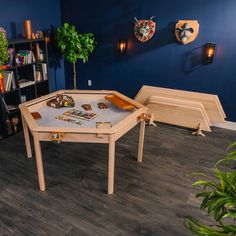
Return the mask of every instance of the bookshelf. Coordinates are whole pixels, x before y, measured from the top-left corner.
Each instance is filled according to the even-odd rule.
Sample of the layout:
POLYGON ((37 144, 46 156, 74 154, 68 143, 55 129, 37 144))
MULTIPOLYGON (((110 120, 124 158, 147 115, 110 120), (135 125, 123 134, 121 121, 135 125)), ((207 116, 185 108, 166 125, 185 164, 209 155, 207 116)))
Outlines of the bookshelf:
POLYGON ((1 140, 17 133, 22 130, 20 112, 17 106, 22 103, 39 97, 45 95, 49 93, 48 59, 48 49, 47 40, 43 38, 44 39, 34 39, 30 40, 26 39, 21 39, 9 40, 8 42, 10 50, 12 51, 10 65, 4 71, 6 77, 10 73, 12 76, 11 84, 9 89, 4 91, 0 92, 0 140, 1 140))

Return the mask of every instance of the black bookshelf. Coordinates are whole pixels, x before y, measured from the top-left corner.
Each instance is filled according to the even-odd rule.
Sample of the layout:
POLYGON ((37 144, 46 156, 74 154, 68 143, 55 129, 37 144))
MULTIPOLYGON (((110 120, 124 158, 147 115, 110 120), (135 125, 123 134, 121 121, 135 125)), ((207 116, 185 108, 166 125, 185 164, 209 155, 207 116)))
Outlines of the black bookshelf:
POLYGON ((22 129, 20 112, 17 106, 22 103, 39 97, 45 95, 49 93, 49 78, 48 67, 49 69, 48 60, 48 49, 47 40, 43 38, 44 39, 31 39, 33 40, 24 39, 8 40, 9 48, 13 48, 14 54, 13 62, 12 66, 6 69, 8 71, 13 71, 14 75, 15 84, 15 88, 9 91, 0 93, 0 140, 4 139, 17 133, 21 131, 22 129), (34 52, 38 46, 43 56, 40 58, 36 57, 35 52, 34 54, 36 60, 31 63, 21 65, 16 64, 16 54, 21 50, 28 50, 34 52), (46 64, 47 72, 47 80, 36 81, 35 74, 35 67, 43 63, 46 64), (24 79, 29 81, 33 81, 35 83, 28 86, 20 87, 19 80, 24 79), (17 109, 6 109, 10 106, 13 106, 17 109), (14 124, 18 119, 19 123, 17 126, 14 124))

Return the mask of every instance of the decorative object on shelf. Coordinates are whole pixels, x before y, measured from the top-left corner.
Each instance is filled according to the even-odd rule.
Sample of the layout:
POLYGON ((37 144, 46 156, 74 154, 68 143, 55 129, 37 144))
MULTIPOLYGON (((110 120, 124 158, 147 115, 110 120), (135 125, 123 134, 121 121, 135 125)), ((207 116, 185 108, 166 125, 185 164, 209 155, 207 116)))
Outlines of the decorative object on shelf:
POLYGON ((153 36, 155 32, 156 28, 156 23, 152 20, 156 17, 152 16, 149 20, 139 20, 135 17, 134 29, 134 33, 137 39, 141 42, 145 42, 151 39, 153 36))
POLYGON ((11 124, 13 125, 14 131, 16 134, 18 132, 19 118, 16 116, 11 119, 11 124))
POLYGON ((182 44, 188 44, 194 41, 196 38, 199 32, 199 24, 197 20, 180 20, 176 23, 175 30, 175 35, 177 40, 182 44))
POLYGON ((32 25, 31 20, 25 20, 24 23, 24 37, 27 39, 32 39, 32 25))
POLYGON ((76 80, 76 63, 78 59, 82 60, 84 64, 85 63, 87 62, 90 54, 94 51, 96 43, 95 40, 94 35, 91 33, 83 34, 79 34, 75 26, 66 23, 61 27, 57 28, 56 34, 56 38, 57 44, 64 58, 64 59, 73 64, 74 80, 74 89, 77 89, 76 80))
POLYGON ((126 52, 127 48, 127 44, 126 40, 122 39, 120 41, 119 39, 118 46, 118 50, 120 54, 120 55, 124 55, 126 52))
POLYGON ((67 95, 60 94, 55 96, 57 97, 52 99, 48 101, 47 100, 47 105, 54 108, 59 108, 57 109, 64 107, 74 107, 75 103, 72 97, 67 95))
POLYGON ((4 37, 7 38, 7 31, 2 27, 0 27, 0 33, 2 33, 6 36, 4 37))
POLYGON ((32 33, 32 39, 40 39, 44 38, 44 35, 42 31, 36 31, 36 33, 32 33))
POLYGON ((206 43, 204 49, 205 49, 204 52, 204 62, 205 64, 209 64, 213 63, 214 55, 215 57, 215 52, 216 44, 214 43, 206 43))

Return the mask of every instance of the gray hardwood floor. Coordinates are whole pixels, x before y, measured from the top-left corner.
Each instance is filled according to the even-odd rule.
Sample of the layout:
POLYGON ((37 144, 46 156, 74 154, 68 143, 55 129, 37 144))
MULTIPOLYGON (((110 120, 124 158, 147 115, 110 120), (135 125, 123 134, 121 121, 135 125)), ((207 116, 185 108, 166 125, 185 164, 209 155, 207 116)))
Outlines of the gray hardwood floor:
POLYGON ((183 224, 185 217, 189 215, 195 216, 205 222, 210 222, 203 212, 199 210, 199 200, 195 199, 195 193, 199 190, 191 186, 193 179, 192 172, 201 171, 209 172, 214 163, 224 156, 226 147, 236 139, 236 133, 232 131, 216 128, 206 137, 200 137, 192 136, 189 130, 159 124, 157 127, 147 127, 145 137, 144 160, 143 164, 136 163, 136 158, 138 138, 138 127, 129 132, 117 142, 116 151, 116 168, 115 193, 111 195, 106 195, 107 181, 107 146, 99 144, 87 144, 65 143, 60 145, 49 143, 42 144, 43 151, 44 165, 47 187, 47 191, 43 193, 38 190, 35 160, 28 160, 26 156, 23 137, 22 133, 0 142, 0 236, 12 235, 21 236, 47 235, 58 236, 65 235, 70 236, 79 235, 146 235, 191 235, 185 228, 183 224))

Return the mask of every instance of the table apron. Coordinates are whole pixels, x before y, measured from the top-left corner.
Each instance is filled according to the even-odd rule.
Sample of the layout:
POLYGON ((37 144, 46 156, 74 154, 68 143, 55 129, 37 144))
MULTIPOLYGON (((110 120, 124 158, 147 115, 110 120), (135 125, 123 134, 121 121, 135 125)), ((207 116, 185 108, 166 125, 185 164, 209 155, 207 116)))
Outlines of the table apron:
MULTIPOLYGON (((97 137, 97 134, 76 133, 75 133, 64 133, 64 137, 62 141, 63 142, 73 142, 90 143, 109 143, 109 134, 104 134, 102 138, 97 137)), ((51 132, 38 132, 40 142, 41 141, 52 141, 51 138, 51 132)))
POLYGON ((115 140, 117 140, 130 130, 138 124, 139 124, 141 120, 137 118, 136 120, 133 120, 128 123, 122 127, 122 128, 115 132, 114 137, 115 140))

